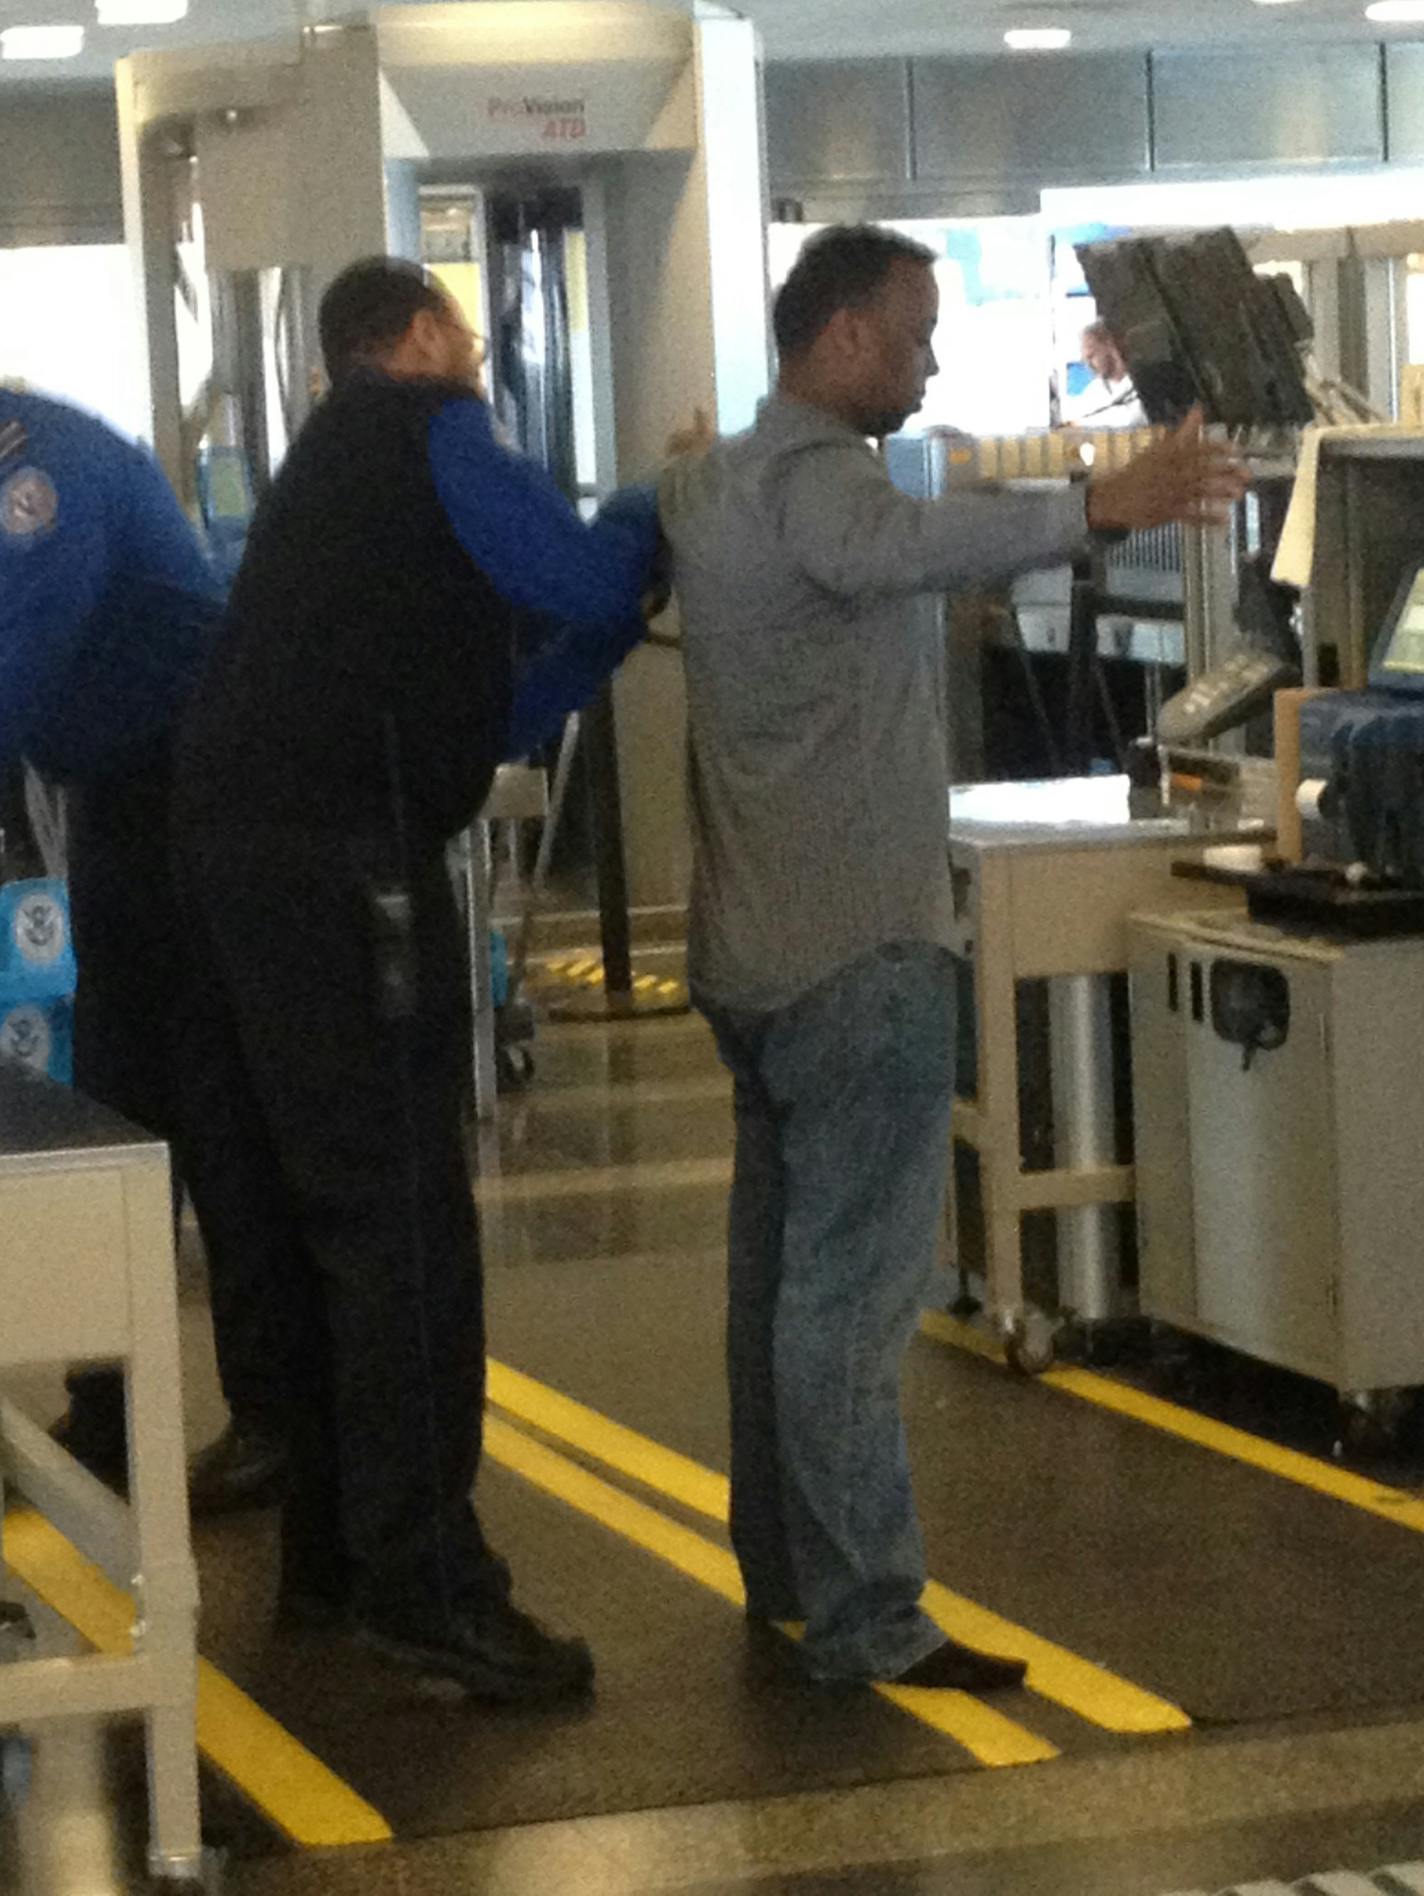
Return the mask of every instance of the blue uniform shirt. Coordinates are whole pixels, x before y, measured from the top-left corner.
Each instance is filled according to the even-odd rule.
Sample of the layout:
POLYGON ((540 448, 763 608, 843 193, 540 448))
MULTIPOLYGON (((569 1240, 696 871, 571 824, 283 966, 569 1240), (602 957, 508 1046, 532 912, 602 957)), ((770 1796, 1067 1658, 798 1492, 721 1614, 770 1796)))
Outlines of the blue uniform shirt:
POLYGON ((430 461, 439 500, 462 546, 503 597, 513 605, 560 626, 518 663, 505 757, 521 758, 556 734, 565 716, 587 703, 644 634, 640 605, 660 546, 656 499, 652 489, 628 488, 612 498, 592 524, 584 522, 553 480, 535 463, 497 442, 487 405, 466 400, 450 402, 431 419, 429 438, 430 461))
POLYGON ((59 779, 85 780, 142 756, 168 735, 212 644, 222 603, 222 591, 171 488, 151 456, 97 419, 60 402, 0 388, 0 767, 22 754, 59 779))

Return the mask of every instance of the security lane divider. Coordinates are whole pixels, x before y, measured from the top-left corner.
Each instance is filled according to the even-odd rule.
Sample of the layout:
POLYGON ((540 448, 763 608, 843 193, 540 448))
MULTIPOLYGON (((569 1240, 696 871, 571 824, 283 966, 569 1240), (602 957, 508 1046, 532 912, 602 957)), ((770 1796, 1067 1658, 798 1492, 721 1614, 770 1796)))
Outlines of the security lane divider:
MULTIPOLYGON (((197 1734, 200 1752, 290 1841, 309 1848, 390 1842, 393 1833, 386 1819, 208 1661, 199 1660, 197 1734)), ((27 1507, 7 1512, 4 1525, 5 1562, 19 1579, 101 1653, 122 1656, 132 1651, 135 1604, 43 1517, 27 1507)))
MULTIPOLYGON (((1412 1531, 1424 1534, 1424 1501, 1404 1490, 1393 1488, 1197 1413, 1179 1405, 1084 1369, 1051 1370, 1034 1380, 1047 1387, 1310 1490, 1412 1531)), ((957 1350, 1003 1364, 1003 1351, 990 1337, 949 1315, 933 1311, 922 1316, 921 1330, 926 1335, 957 1350)))
MULTIPOLYGON (((1188 1730, 1192 1721, 1179 1706, 931 1581, 923 1597, 922 1606, 950 1637, 1028 1661, 1027 1689, 1101 1729, 1135 1736, 1188 1730)), ((511 1415, 612 1470, 712 1520, 725 1524, 730 1510, 727 1478, 503 1364, 489 1363, 488 1398, 511 1415)), ((736 1569, 732 1556, 717 1548, 724 1558, 736 1569)))
MULTIPOLYGON (((498 1417, 486 1418, 484 1448, 488 1458, 628 1541, 659 1558, 740 1609, 746 1603, 735 1558, 728 1550, 622 1491, 498 1417)), ((958 1692, 920 1690, 881 1685, 875 1691, 920 1722, 953 1739, 984 1766, 1003 1767, 1043 1762, 1060 1755, 1055 1745, 982 1701, 958 1692)))

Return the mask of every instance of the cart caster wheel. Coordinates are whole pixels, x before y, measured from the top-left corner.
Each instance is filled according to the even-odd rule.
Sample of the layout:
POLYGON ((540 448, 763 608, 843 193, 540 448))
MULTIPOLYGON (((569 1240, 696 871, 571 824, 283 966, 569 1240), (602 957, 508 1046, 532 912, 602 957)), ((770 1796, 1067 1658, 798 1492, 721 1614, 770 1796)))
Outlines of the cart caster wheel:
POLYGON ((1411 1405, 1411 1392, 1401 1388, 1375 1392, 1369 1391, 1346 1397, 1341 1402, 1338 1423, 1339 1434, 1333 1450, 1335 1459, 1341 1460, 1348 1456, 1363 1459, 1379 1458, 1397 1449, 1411 1405))
POLYGON ((497 1074, 497 1092, 502 1093, 518 1092, 526 1088, 535 1074, 535 1063, 532 1055, 522 1046, 497 1048, 496 1060, 497 1074))
POLYGON ((29 1788, 32 1764, 31 1748, 27 1740, 17 1737, 0 1739, 0 1786, 5 1802, 14 1807, 22 1802, 29 1788))
POLYGON ((1031 1319, 1017 1323, 1005 1339, 1004 1348, 1007 1365, 1020 1376, 1032 1378, 1042 1375, 1052 1367, 1056 1356, 1056 1341, 1054 1333, 1045 1323, 1031 1319))
POLYGON ((225 1851, 206 1847, 198 1858, 171 1862, 151 1860, 144 1888, 154 1896, 182 1896, 182 1892, 198 1892, 202 1896, 220 1896, 225 1886, 225 1851))

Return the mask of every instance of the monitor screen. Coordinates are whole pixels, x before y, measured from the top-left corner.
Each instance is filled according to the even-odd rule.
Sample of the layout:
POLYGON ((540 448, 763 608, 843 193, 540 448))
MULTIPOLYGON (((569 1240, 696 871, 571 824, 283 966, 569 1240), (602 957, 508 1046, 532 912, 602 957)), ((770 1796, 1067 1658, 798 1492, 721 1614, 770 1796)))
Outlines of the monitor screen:
POLYGON ((1374 687, 1398 692, 1404 690, 1424 693, 1424 565, 1410 570, 1402 582, 1375 647, 1370 674, 1370 683, 1374 687))
POLYGON ((1310 333, 1304 309, 1272 279, 1257 275, 1233 230, 1225 229, 1182 235, 1129 238, 1077 246, 1085 277, 1104 321, 1116 337, 1150 421, 1173 425, 1197 402, 1209 421, 1234 428, 1305 426, 1315 418, 1299 349, 1310 333))

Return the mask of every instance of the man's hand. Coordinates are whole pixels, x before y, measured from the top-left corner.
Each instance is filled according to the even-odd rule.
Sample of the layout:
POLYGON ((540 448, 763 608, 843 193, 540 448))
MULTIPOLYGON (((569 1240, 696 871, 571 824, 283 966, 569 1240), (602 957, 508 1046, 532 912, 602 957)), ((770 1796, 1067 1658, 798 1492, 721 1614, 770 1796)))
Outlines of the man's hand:
POLYGON ((1135 531, 1174 522, 1190 524, 1224 524, 1250 483, 1247 469, 1227 443, 1204 436, 1202 411, 1197 407, 1175 431, 1133 459, 1125 468, 1090 479, 1087 492, 1087 516, 1090 529, 1135 531))
POLYGON ((669 459, 704 453, 715 444, 718 436, 704 408, 696 407, 691 425, 674 432, 667 441, 665 452, 669 459))

